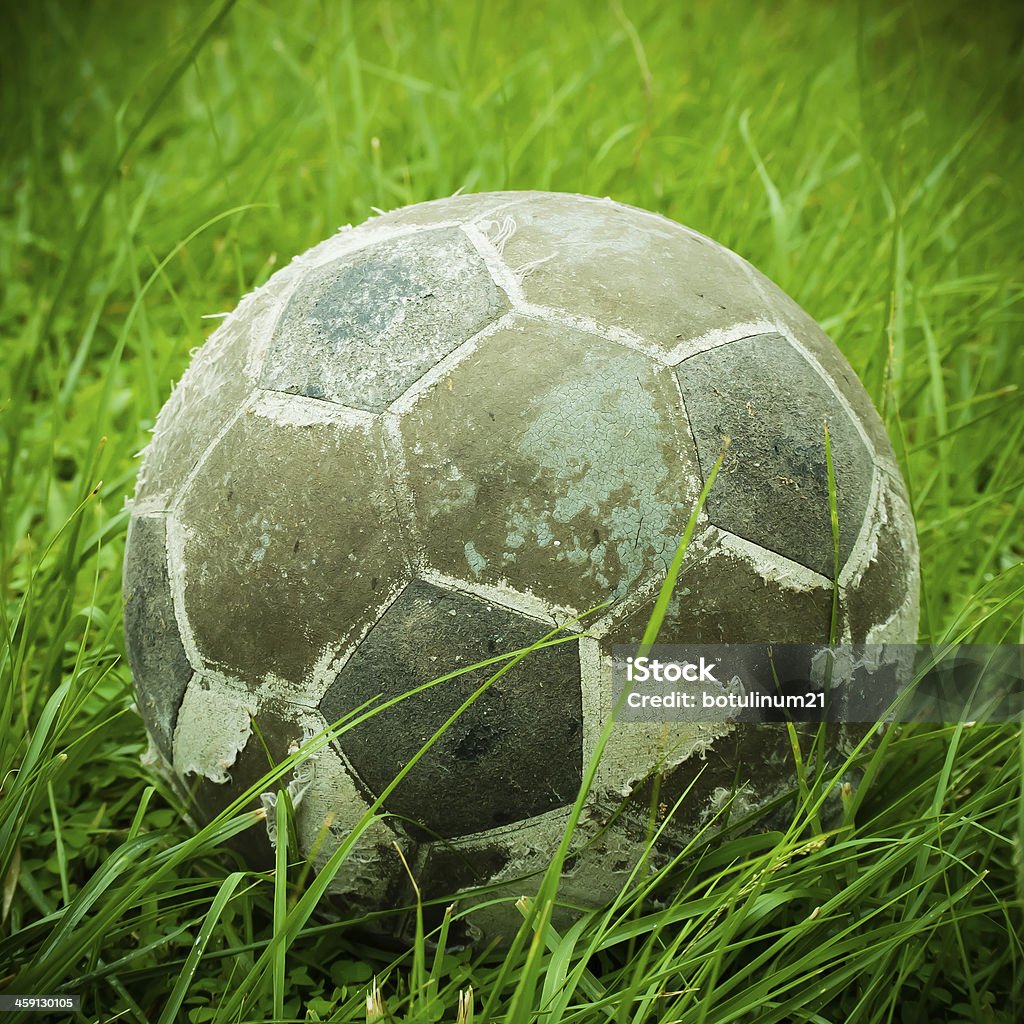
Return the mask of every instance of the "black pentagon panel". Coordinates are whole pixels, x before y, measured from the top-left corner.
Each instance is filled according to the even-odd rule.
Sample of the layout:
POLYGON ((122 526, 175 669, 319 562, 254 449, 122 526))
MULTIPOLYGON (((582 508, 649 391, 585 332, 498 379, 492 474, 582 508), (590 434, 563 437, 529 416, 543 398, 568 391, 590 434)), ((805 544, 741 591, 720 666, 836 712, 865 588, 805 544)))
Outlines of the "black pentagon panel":
POLYGON ((462 230, 450 228, 420 232, 377 244, 307 272, 276 325, 261 382, 265 388, 326 400, 368 411, 381 412, 434 365, 506 311, 509 302, 492 280, 482 260, 462 230))
POLYGON ((514 853, 499 834, 488 841, 468 849, 463 849, 443 843, 435 843, 426 848, 425 860, 418 877, 417 882, 425 899, 441 899, 453 897, 459 890, 484 885, 505 868, 514 853))
MULTIPOLYGON (((577 643, 573 641, 533 652, 484 692, 442 735, 388 798, 386 809, 423 826, 415 833, 450 838, 521 820, 572 802, 579 790, 582 761, 582 703, 577 643)), ((546 631, 543 623, 417 579, 407 587, 347 662, 321 702, 321 711, 331 723, 380 694, 386 701, 459 668, 531 645, 546 631)), ((460 675, 429 688, 366 720, 340 736, 339 744, 366 786, 378 795, 458 707, 501 666, 497 665, 460 675)))
POLYGON ((335 407, 291 396, 268 395, 224 433, 183 496, 175 517, 181 525, 185 613, 203 663, 254 683, 272 674, 300 689, 299 699, 316 702, 330 678, 315 673, 368 629, 380 609, 408 578, 401 540, 393 523, 393 502, 380 461, 380 422, 348 423, 321 417, 322 410, 333 415, 335 407))
POLYGON ((834 546, 829 505, 824 425, 828 421, 835 474, 840 544, 840 568, 845 563, 864 522, 873 476, 873 457, 846 410, 828 384, 784 336, 765 334, 732 342, 686 359, 676 369, 705 477, 720 454, 724 435, 731 438, 730 454, 709 495, 706 509, 713 524, 804 565, 831 579, 834 574, 834 546))
MULTIPOLYGON (((514 852, 499 836, 467 851, 439 842, 426 846, 425 859, 417 874, 417 882, 424 905, 424 923, 427 930, 440 926, 447 906, 459 891, 484 886, 507 865, 514 852)), ((463 934, 455 933, 460 940, 467 941, 463 926, 463 934)))
MULTIPOLYGON (((913 534, 909 510, 900 498, 893 494, 888 486, 882 489, 880 515, 873 538, 874 551, 859 577, 846 585, 844 602, 852 643, 866 643, 871 631, 887 621, 915 594, 918 582, 916 565, 917 557, 916 547, 912 543, 913 534)), ((916 641, 916 632, 900 638, 908 643, 916 641)), ((909 626, 912 631, 916 628, 916 621, 909 626)))
POLYGON ((162 516, 137 516, 131 520, 128 530, 123 570, 124 622, 127 652, 135 684, 138 706, 145 723, 158 748, 169 763, 172 756, 171 744, 178 711, 193 670, 184 650, 175 616, 167 566, 166 519, 162 516))
POLYGON ((807 350, 813 355, 854 411, 872 444, 881 466, 896 479, 900 480, 899 472, 886 428, 861 380, 843 353, 809 314, 773 282, 749 263, 745 268, 762 289, 784 324, 807 350))
MULTIPOLYGON (((786 827, 792 819, 791 801, 783 801, 775 818, 765 816, 764 807, 795 789, 793 740, 785 723, 738 723, 729 734, 713 741, 702 757, 692 756, 665 772, 653 774, 632 790, 622 809, 625 820, 640 826, 653 820, 656 827, 662 824, 671 809, 680 804, 665 828, 666 833, 684 842, 718 813, 715 828, 733 823, 757 807, 760 828, 786 827)), ((836 750, 841 740, 856 731, 834 723, 827 723, 825 749, 836 750)), ((818 723, 798 723, 794 726, 805 750, 814 739, 818 723)))
MULTIPOLYGON (((677 580, 658 638, 659 643, 696 643, 707 644, 779 642, 802 643, 827 642, 830 633, 832 596, 832 586, 809 586, 787 582, 784 567, 770 565, 770 553, 764 553, 765 562, 758 566, 751 557, 725 547, 718 547, 683 570, 677 580)), ((607 645, 639 643, 643 636, 656 599, 652 598, 613 626, 603 642, 607 645)))

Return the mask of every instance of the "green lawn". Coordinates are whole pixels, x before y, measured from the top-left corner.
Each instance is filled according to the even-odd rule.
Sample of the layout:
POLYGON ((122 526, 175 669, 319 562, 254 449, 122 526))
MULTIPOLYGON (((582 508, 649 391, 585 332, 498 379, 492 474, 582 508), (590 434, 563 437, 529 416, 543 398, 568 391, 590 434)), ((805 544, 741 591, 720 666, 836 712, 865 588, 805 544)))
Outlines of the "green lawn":
MULTIPOLYGON (((806 813, 786 832, 728 838, 693 854, 569 933, 524 940, 502 963, 421 944, 405 955, 373 948, 343 926, 305 912, 302 866, 263 875, 248 873, 220 842, 244 817, 194 835, 168 788, 139 762, 146 745, 123 652, 120 581, 128 496, 157 410, 216 320, 299 251, 372 212, 466 190, 546 188, 607 196, 664 213, 721 241, 754 263, 818 318, 858 371, 887 422, 914 503, 922 552, 922 640, 1024 643, 1024 356, 1021 241, 1024 236, 1024 16, 1011 5, 778 2, 492 4, 407 2, 72 3, 50 0, 4 11, 0 281, 0 992, 81 992, 84 1020, 364 1020, 375 976, 386 1021, 453 1021, 469 987, 477 1022, 998 1021, 1024 1020, 1024 739, 1019 726, 900 728, 889 733, 837 835, 821 843, 806 813), (658 902, 637 898, 657 882, 658 902)), ((810 802, 825 783, 807 775, 810 802)))

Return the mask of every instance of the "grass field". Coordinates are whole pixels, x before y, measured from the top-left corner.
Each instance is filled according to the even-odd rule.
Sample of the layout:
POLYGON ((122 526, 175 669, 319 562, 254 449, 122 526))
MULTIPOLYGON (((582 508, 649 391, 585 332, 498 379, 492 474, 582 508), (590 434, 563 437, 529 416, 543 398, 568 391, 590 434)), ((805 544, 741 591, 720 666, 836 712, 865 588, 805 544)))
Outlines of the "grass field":
POLYGON ((1024 356, 1021 240, 1024 236, 1024 17, 1010 5, 773 2, 492 4, 407 2, 47 3, 5 9, 0 275, 0 993, 80 992, 83 1021, 340 1020, 565 1022, 1016 1021, 1024 1019, 1024 743, 1019 725, 892 729, 835 836, 821 843, 805 813, 788 831, 732 837, 686 857, 658 879, 660 903, 638 902, 642 886, 566 934, 527 935, 502 962, 421 943, 404 955, 377 949, 309 910, 301 864, 253 875, 219 844, 245 817, 195 835, 174 795, 139 761, 146 745, 123 652, 120 582, 127 498, 155 415, 215 319, 297 253, 369 212, 465 190, 540 188, 606 195, 672 216, 737 250, 783 287, 823 324, 858 371, 887 422, 914 503, 922 551, 922 640, 1024 643, 1024 356))

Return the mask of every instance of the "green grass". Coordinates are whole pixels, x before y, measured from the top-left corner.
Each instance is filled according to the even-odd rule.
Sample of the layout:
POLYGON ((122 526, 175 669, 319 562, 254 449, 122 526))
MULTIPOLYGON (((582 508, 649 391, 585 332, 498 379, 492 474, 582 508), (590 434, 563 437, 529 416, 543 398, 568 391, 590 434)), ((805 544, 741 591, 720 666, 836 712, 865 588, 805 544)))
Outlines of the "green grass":
POLYGON ((180 801, 139 760, 145 744, 122 651, 120 579, 127 497, 156 411, 220 314, 296 253, 370 212, 466 189, 539 188, 602 194, 665 213, 735 248, 793 295, 836 338, 884 414, 913 499, 922 549, 922 639, 1024 643, 1024 344, 1020 237, 1024 237, 1024 19, 1010 5, 753 3, 411 3, 63 4, 9 6, 3 35, 0 368, 0 991, 80 991, 86 1020, 368 1020, 367 993, 388 1021, 454 1021, 471 988, 475 1022, 1008 1021, 1024 1019, 1024 743, 1019 726, 905 728, 888 731, 828 843, 813 827, 827 781, 803 758, 800 807, 787 831, 733 836, 689 851, 667 870, 637 878, 614 905, 558 935, 543 897, 525 905, 522 940, 498 962, 421 943, 405 955, 378 949, 312 911, 318 881, 298 862, 261 876, 245 870, 223 844, 252 817, 229 814, 197 834, 183 822, 180 801))

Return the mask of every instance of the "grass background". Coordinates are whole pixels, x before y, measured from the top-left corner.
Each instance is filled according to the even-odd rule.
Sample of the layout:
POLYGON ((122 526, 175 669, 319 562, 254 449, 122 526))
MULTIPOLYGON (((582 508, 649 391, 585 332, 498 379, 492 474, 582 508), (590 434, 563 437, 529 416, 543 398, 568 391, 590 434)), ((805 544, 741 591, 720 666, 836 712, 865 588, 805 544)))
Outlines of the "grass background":
MULTIPOLYGON (((215 320, 295 254, 368 213, 465 189, 541 188, 605 195, 662 212, 714 237, 754 262, 821 321, 857 369, 888 423, 913 499, 922 548, 922 638, 1024 643, 1024 347, 1022 341, 1024 18, 1012 4, 900 3, 585 3, 357 2, 89 4, 51 1, 4 8, 0 250, 0 992, 81 991, 84 1020, 367 1019, 366 991, 377 975, 385 1020, 454 1020, 470 986, 477 1021, 1016 1021, 1024 1018, 1024 743, 1018 726, 893 731, 832 841, 822 846, 806 813, 788 832, 727 840, 683 861, 665 878, 659 907, 592 916, 577 933, 525 943, 499 964, 422 945, 405 957, 378 950, 301 909, 308 878, 296 864, 264 877, 247 873, 218 847, 216 829, 193 836, 173 795, 138 762, 145 745, 124 662, 119 584, 127 497, 155 414, 215 320)), ((810 803, 823 781, 807 776, 810 803)))

